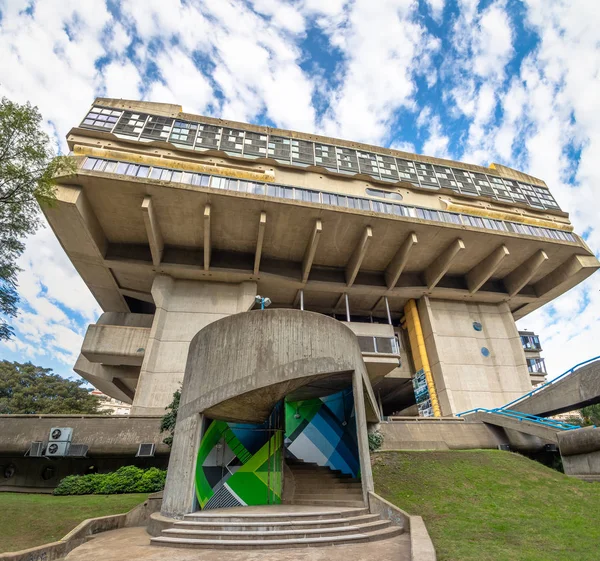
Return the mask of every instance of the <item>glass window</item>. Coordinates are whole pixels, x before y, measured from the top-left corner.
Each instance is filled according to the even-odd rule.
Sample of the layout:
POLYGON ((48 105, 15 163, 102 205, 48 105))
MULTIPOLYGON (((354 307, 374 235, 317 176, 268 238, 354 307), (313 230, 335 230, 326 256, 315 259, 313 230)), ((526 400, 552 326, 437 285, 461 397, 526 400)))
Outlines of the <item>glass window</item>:
POLYGON ((82 166, 82 169, 91 170, 93 169, 98 159, 87 157, 82 166))
POLYGON ((149 168, 150 170, 149 166, 139 166, 138 172, 137 173, 137 177, 144 177, 144 178, 148 176, 149 168))
POLYGON ((139 165, 135 164, 130 164, 127 169, 126 174, 127 175, 132 176, 136 176, 139 168, 139 165))
POLYGON ((116 170, 117 175, 118 174, 125 174, 127 170, 129 164, 122 162, 118 162, 116 170))
POLYGON ((108 161, 106 166, 104 170, 105 173, 115 173, 116 170, 118 165, 118 162, 114 161, 108 161))
POLYGON ((400 201, 403 197, 399 193, 393 192, 389 192, 370 188, 366 188, 366 194, 370 196, 400 201))

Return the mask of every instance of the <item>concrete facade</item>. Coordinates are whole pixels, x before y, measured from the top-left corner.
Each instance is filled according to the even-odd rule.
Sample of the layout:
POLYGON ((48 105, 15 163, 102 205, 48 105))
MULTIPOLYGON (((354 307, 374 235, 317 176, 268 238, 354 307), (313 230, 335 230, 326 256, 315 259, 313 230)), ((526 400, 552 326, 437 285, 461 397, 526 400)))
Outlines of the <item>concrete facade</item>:
POLYGON ((531 383, 521 342, 513 317, 507 304, 485 304, 434 300, 424 296, 419 303, 419 311, 428 355, 443 415, 452 415, 478 407, 487 408, 499 407, 531 390, 531 383))

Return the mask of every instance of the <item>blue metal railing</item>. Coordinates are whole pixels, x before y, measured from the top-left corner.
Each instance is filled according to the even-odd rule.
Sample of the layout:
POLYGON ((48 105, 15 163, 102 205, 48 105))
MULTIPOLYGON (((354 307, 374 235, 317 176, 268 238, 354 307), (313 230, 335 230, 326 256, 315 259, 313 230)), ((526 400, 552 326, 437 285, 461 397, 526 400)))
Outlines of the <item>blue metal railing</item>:
POLYGON ((580 426, 571 424, 556 420, 541 417, 509 410, 505 410, 501 408, 493 409, 476 408, 456 415, 459 417, 472 413, 481 412, 503 416, 520 421, 526 421, 557 430, 573 430, 581 428, 580 426))
POLYGON ((545 388, 556 383, 572 373, 577 369, 582 366, 600 359, 600 355, 595 357, 587 360, 577 364, 570 369, 565 372, 552 380, 535 388, 531 391, 518 398, 497 409, 503 410, 507 409, 511 406, 533 395, 538 393, 545 388))

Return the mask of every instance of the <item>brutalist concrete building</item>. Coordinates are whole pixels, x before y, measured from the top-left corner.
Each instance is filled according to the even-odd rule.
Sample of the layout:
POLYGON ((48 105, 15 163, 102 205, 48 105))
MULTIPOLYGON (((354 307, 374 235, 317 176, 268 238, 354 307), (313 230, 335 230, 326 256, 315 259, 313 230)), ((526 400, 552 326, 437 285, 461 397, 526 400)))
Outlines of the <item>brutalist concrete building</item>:
POLYGON ((483 167, 314 135, 192 115, 174 105, 100 98, 67 137, 78 166, 75 174, 59 178, 56 204, 43 210, 63 248, 104 311, 97 323, 89 326, 75 370, 107 395, 132 404, 132 416, 162 415, 174 392, 183 385, 181 417, 175 439, 164 506, 165 513, 179 515, 198 507, 229 506, 281 500, 286 473, 281 458, 311 462, 363 478, 363 491, 370 489, 366 424, 391 415, 449 416, 476 407, 496 408, 531 390, 532 382, 516 321, 591 276, 600 264, 541 180, 501 165, 483 167), (170 473, 178 473, 177 492, 170 473))

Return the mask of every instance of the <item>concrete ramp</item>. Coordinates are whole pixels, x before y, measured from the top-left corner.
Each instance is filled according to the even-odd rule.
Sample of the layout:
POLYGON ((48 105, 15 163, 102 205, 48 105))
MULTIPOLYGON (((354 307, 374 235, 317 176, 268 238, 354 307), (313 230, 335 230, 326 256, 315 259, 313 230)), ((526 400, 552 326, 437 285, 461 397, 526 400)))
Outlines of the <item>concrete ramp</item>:
POLYGON ((509 405, 504 408, 519 412, 543 417, 576 410, 589 405, 600 403, 600 357, 592 361, 575 368, 572 372, 568 373, 556 381, 548 383, 521 400, 509 405))
POLYGON ((501 412, 497 412, 490 410, 480 410, 470 413, 467 417, 469 421, 480 421, 489 424, 502 427, 506 429, 513 430, 536 436, 551 443, 558 444, 558 432, 562 430, 557 426, 552 426, 540 423, 534 420, 529 420, 523 417, 512 416, 501 412))

